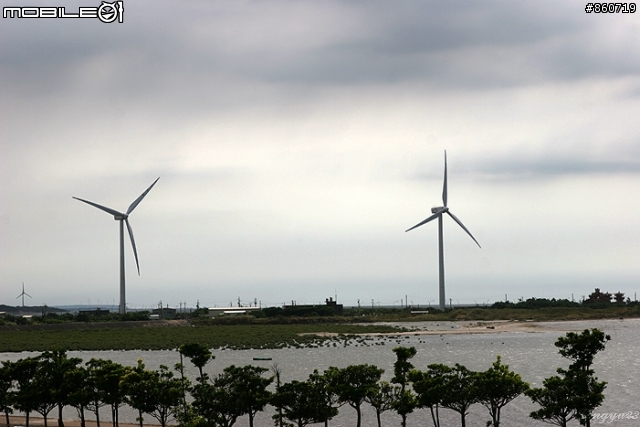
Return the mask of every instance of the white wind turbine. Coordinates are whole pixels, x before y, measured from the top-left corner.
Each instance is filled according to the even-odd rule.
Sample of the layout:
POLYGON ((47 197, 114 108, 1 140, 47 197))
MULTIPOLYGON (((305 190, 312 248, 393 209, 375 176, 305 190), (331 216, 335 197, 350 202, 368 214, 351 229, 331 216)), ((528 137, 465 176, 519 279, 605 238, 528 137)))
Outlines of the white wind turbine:
POLYGON ((17 297, 15 298, 17 299, 21 297, 22 297, 22 306, 24 309, 24 297, 25 295, 29 297, 30 298, 32 298, 29 294, 25 292, 24 287, 24 281, 22 284, 22 293, 17 297))
POLYGON ((72 198, 81 201, 113 215, 115 220, 120 221, 120 297, 119 314, 125 314, 126 310, 125 283, 125 269, 124 246, 124 224, 126 223, 132 246, 138 272, 140 274, 139 264, 135 242, 132 229, 127 218, 152 188, 160 178, 158 177, 137 199, 133 201, 125 213, 120 212, 110 208, 82 199, 75 197, 72 198))
POLYGON ((470 232, 456 216, 452 213, 450 211, 447 205, 447 168, 446 149, 445 151, 445 161, 444 176, 443 193, 442 197, 444 206, 440 207, 433 207, 431 211, 433 215, 405 231, 407 232, 427 223, 436 218, 438 218, 439 241, 439 306, 440 310, 445 310, 445 284, 444 261, 443 227, 443 214, 448 214, 473 240, 480 248, 480 245, 470 232))

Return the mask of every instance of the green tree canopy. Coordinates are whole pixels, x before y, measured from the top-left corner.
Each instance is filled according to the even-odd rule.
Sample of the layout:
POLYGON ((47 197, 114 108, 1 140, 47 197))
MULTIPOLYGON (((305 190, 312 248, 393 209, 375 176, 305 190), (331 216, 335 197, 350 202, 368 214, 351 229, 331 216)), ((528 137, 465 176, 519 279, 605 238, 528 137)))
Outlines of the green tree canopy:
POLYGON ((223 371, 229 377, 229 381, 233 384, 233 392, 241 413, 249 415, 249 426, 253 427, 254 418, 257 412, 263 410, 266 405, 271 400, 271 393, 266 389, 273 381, 273 377, 266 378, 261 375, 269 370, 266 368, 248 365, 243 367, 236 367, 232 365, 223 371))
POLYGON ((409 372, 409 378, 413 384, 413 388, 416 394, 416 405, 423 408, 429 408, 433 423, 435 427, 440 427, 439 416, 439 407, 441 404, 444 393, 443 386, 444 379, 441 371, 437 369, 430 369, 426 372, 414 369, 409 372))
POLYGON ((456 363, 453 368, 440 364, 429 365, 430 375, 441 378, 442 383, 440 389, 442 393, 441 398, 441 406, 452 410, 460 414, 462 427, 466 427, 466 416, 471 405, 478 402, 478 390, 476 384, 476 377, 475 372, 471 371, 464 366, 456 363))
MULTIPOLYGON (((126 368, 120 364, 110 360, 93 358, 87 363, 90 373, 92 382, 95 387, 93 393, 96 401, 99 401, 105 404, 110 405, 112 414, 113 426, 117 427, 119 420, 119 409, 125 402, 125 394, 123 388, 119 386, 121 381, 130 368, 126 368)), ((99 412, 97 407, 95 413, 99 412)))
POLYGON ((10 422, 9 416, 13 411, 11 404, 11 392, 13 385, 13 381, 11 369, 11 363, 7 361, 2 361, 0 368, 0 409, 5 413, 6 421, 6 425, 9 426, 10 422))
POLYGON ((393 408, 395 402, 400 394, 401 390, 400 386, 392 386, 389 382, 383 381, 377 383, 374 387, 370 389, 366 397, 366 401, 373 407, 376 413, 378 427, 381 427, 381 414, 393 408))
POLYGON ((15 408, 25 413, 26 420, 26 427, 29 427, 29 413, 35 410, 38 402, 41 397, 39 387, 36 381, 38 366, 37 358, 29 357, 11 363, 10 372, 17 386, 17 390, 14 390, 11 395, 11 399, 15 408))
POLYGON ((606 342, 612 338, 598 329, 595 328, 590 330, 586 329, 580 334, 573 332, 568 332, 565 337, 561 337, 555 342, 555 346, 559 348, 559 353, 564 357, 572 361, 570 369, 576 369, 585 371, 589 369, 593 363, 594 358, 597 353, 605 349, 606 342))
POLYGON ((340 403, 346 403, 356 410, 357 416, 357 427, 361 427, 361 405, 376 387, 384 370, 372 365, 364 364, 359 365, 352 365, 342 368, 330 367, 325 373, 329 381, 330 386, 337 395, 340 403))
POLYGON ((66 404, 76 408, 81 422, 81 427, 85 427, 85 411, 93 401, 93 388, 92 388, 88 370, 83 366, 76 366, 76 367, 65 372, 64 383, 66 398, 66 404))
POLYGON ((606 342, 612 338, 601 330, 595 329, 585 329, 582 333, 568 332, 565 337, 561 337, 555 342, 555 346, 559 348, 559 354, 572 361, 567 372, 559 368, 558 372, 565 375, 567 383, 574 387, 573 391, 576 396, 574 403, 574 408, 576 412, 576 417, 582 425, 589 427, 593 412, 604 400, 603 392, 606 386, 606 382, 598 382, 594 372, 591 368, 596 354, 605 349, 606 342))
POLYGON ((501 356, 498 355, 496 360, 488 370, 476 373, 476 386, 478 390, 477 398, 479 403, 487 408, 492 419, 492 427, 499 427, 501 410, 504 406, 523 393, 528 389, 528 384, 522 380, 519 374, 509 370, 508 365, 501 364, 501 356))
POLYGON ((576 397, 569 379, 565 377, 555 376, 544 379, 542 388, 533 388, 526 391, 526 395, 534 402, 538 404, 541 408, 535 411, 531 412, 530 417, 534 419, 542 421, 562 427, 566 427, 568 422, 576 417, 575 404, 576 397))
POLYGON ((184 344, 179 347, 180 354, 190 359, 190 360, 199 370, 199 378, 201 382, 205 382, 205 376, 203 372, 204 366, 211 360, 215 358, 208 347, 202 344, 198 343, 187 343, 189 344, 184 344))
POLYGON ((399 384, 401 388, 398 396, 394 403, 394 408, 402 418, 402 427, 406 427, 406 421, 407 415, 415 409, 417 403, 414 395, 407 387, 409 384, 409 373, 414 367, 409 360, 414 357, 417 352, 415 347, 397 347, 392 350, 396 355, 396 360, 394 363, 394 375, 392 379, 393 383, 399 384))
POLYGON ((39 371, 43 374, 39 375, 49 388, 51 394, 52 402, 58 409, 58 427, 64 427, 62 415, 62 410, 68 399, 68 394, 72 391, 65 382, 65 375, 82 363, 82 359, 75 357, 69 358, 65 350, 44 351, 38 358, 39 364, 39 371))

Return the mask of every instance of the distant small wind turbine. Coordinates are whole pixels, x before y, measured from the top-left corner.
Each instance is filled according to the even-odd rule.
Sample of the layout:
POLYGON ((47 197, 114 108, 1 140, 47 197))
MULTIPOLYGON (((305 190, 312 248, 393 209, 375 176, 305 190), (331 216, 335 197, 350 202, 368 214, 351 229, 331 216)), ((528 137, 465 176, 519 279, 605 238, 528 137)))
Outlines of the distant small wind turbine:
POLYGON ((135 242, 132 229, 127 218, 131 213, 153 187, 159 179, 159 176, 137 199, 133 201, 125 213, 120 212, 110 208, 82 199, 75 197, 72 198, 81 201, 113 215, 115 220, 120 221, 120 297, 119 314, 125 314, 126 310, 125 283, 125 269, 124 246, 124 223, 126 223, 132 246, 138 272, 140 274, 139 264, 135 242))
POLYGON ((447 203, 447 166, 446 149, 445 152, 445 157, 444 178, 443 193, 442 197, 444 206, 440 207, 433 207, 431 211, 433 215, 405 231, 407 232, 425 224, 438 217, 439 243, 439 306, 440 310, 445 310, 445 284, 444 261, 443 227, 443 214, 446 213, 468 234, 479 247, 482 247, 480 245, 470 232, 456 216, 450 212, 447 203))
POLYGON ((24 287, 24 281, 22 284, 22 293, 15 299, 22 297, 22 306, 24 309, 24 297, 25 295, 29 297, 30 298, 32 298, 29 294, 25 292, 24 287))

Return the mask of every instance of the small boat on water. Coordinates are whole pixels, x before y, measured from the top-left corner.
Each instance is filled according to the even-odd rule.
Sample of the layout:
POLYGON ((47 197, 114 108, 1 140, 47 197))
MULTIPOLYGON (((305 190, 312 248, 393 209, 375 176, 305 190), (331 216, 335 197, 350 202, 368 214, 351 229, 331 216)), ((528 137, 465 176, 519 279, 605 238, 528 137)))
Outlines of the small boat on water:
POLYGON ((253 357, 253 360, 258 361, 269 361, 273 359, 270 357, 253 357))

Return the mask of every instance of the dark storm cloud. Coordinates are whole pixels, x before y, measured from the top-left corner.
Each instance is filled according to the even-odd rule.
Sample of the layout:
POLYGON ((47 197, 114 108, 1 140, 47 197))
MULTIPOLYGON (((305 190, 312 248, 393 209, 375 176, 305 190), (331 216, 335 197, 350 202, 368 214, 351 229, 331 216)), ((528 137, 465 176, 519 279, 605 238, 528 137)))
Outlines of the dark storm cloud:
POLYGON ((390 83, 400 81, 422 81, 437 87, 443 85, 470 89, 536 83, 543 80, 565 80, 600 75, 615 75, 636 74, 640 69, 640 62, 629 51, 638 51, 637 43, 624 41, 624 46, 607 44, 608 34, 592 34, 596 43, 589 43, 585 35, 596 30, 596 21, 586 21, 582 9, 573 4, 490 2, 456 3, 430 2, 381 2, 361 4, 357 14, 360 18, 357 36, 345 40, 339 39, 325 45, 275 57, 263 56, 258 59, 249 51, 245 57, 241 51, 229 64, 234 71, 252 78, 280 82, 318 84, 390 83), (547 13, 551 6, 556 13, 547 13))
POLYGON ((187 4, 139 2, 126 4, 125 25, 108 25, 90 21, 71 22, 62 20, 4 20, 0 35, 0 64, 6 92, 18 91, 21 98, 30 93, 36 96, 93 89, 108 103, 120 96, 136 96, 142 105, 146 100, 156 105, 191 105, 198 108, 241 104, 249 99, 258 100, 267 94, 242 92, 247 84, 276 84, 293 88, 292 97, 327 85, 386 84, 402 81, 420 81, 434 87, 454 87, 472 89, 529 84, 541 81, 574 79, 592 76, 637 74, 640 70, 639 44, 623 32, 624 48, 605 41, 609 34, 602 34, 602 43, 575 43, 591 30, 594 40, 598 41, 597 22, 586 15, 577 3, 459 2, 270 2, 268 9, 259 3, 236 3, 225 9, 201 2, 187 4), (92 65, 99 70, 94 80, 77 81, 77 71, 92 65), (286 30, 299 15, 307 19, 298 30, 286 30), (259 6, 272 11, 262 17, 247 18, 259 6), (110 64, 110 69, 100 69, 103 61, 110 64))

